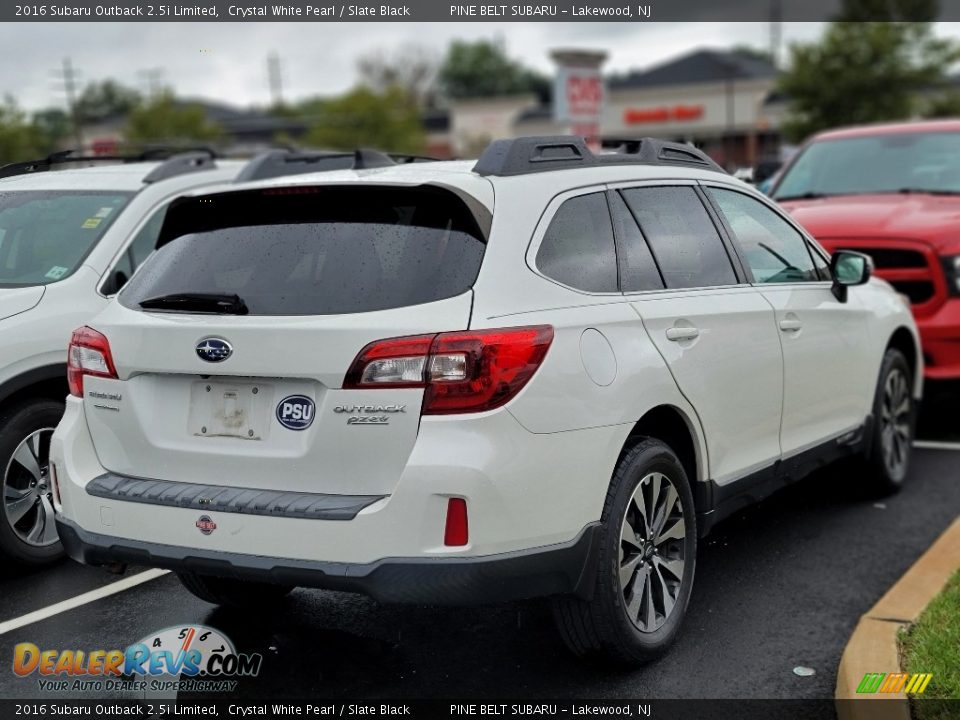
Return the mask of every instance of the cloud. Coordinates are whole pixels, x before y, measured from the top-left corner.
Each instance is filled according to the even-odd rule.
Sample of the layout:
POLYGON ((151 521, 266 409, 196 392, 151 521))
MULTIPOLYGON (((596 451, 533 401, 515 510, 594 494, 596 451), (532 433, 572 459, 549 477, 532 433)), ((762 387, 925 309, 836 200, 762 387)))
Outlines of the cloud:
MULTIPOLYGON (((649 66, 702 46, 724 47, 743 43, 765 48, 768 43, 768 23, 364 23, 85 23, 9 23, 0 28, 0 45, 5 71, 0 78, 0 93, 11 95, 29 109, 64 104, 62 85, 56 76, 62 57, 69 57, 79 72, 81 83, 108 78, 142 89, 146 87, 145 70, 162 68, 162 79, 181 96, 205 98, 238 105, 265 104, 270 101, 265 58, 272 51, 281 58, 284 94, 287 99, 338 93, 353 85, 356 57, 372 51, 414 42, 433 48, 439 55, 452 39, 501 38, 509 54, 545 72, 550 72, 549 49, 571 46, 606 50, 610 54, 606 67, 611 72, 649 66)), ((817 23, 786 23, 784 35, 787 40, 815 37, 821 26, 817 23)))

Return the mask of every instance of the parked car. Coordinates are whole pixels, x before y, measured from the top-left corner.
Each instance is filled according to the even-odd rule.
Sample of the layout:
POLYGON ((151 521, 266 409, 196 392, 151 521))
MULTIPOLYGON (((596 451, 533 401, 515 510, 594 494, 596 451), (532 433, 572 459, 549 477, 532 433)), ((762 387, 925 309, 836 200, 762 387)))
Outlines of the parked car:
POLYGON ((927 379, 960 379, 960 238, 957 219, 960 208, 960 120, 952 120, 866 126, 824 132, 812 138, 781 173, 771 194, 829 250, 853 249, 872 256, 878 276, 888 281, 910 301, 922 339, 927 379))
POLYGON ((0 388, 0 470, 2 477, 4 515, 0 522, 0 558, 24 564, 43 564, 62 555, 51 508, 48 467, 50 437, 62 414, 67 393, 65 348, 73 329, 95 315, 124 284, 153 249, 169 201, 184 189, 233 180, 243 163, 216 161, 208 152, 190 152, 161 159, 141 158, 114 159, 98 157, 88 159, 64 153, 43 160, 0 167, 0 388))
POLYGON ((633 664, 662 654, 680 629, 693 584, 698 538, 730 513, 835 458, 852 457, 873 489, 890 492, 904 484, 909 466, 914 402, 921 395, 922 365, 912 315, 886 283, 872 280, 867 257, 846 251, 829 256, 775 205, 690 147, 645 139, 626 153, 594 156, 578 137, 496 140, 476 162, 446 162, 279 178, 222 191, 192 193, 171 205, 153 257, 105 310, 74 333, 69 352, 71 397, 50 449, 58 527, 69 556, 88 565, 125 563, 172 568, 190 592, 211 603, 253 606, 275 604, 296 585, 367 593, 382 601, 466 604, 551 595, 559 630, 575 653, 602 653, 633 664))
MULTIPOLYGON (((249 161, 215 159, 210 151, 180 153, 161 159, 156 150, 141 156, 114 158, 99 156, 86 158, 66 153, 0 168, 0 393, 0 468, 3 492, 3 515, 0 519, 0 557, 24 564, 44 564, 62 555, 52 515, 48 471, 49 439, 63 412, 63 399, 68 393, 65 349, 73 329, 95 315, 133 274, 153 249, 170 200, 184 191, 220 183, 351 167, 393 165, 395 161, 381 153, 360 150, 356 153, 272 150, 249 161)), ((397 156, 401 162, 418 160, 409 156, 397 156)))

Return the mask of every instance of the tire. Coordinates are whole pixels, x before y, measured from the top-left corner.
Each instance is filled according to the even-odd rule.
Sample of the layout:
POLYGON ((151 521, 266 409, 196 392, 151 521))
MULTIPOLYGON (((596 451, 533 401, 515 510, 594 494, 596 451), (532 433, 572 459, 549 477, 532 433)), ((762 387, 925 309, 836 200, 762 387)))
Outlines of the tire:
POLYGON ((913 397, 913 375, 904 355, 898 350, 891 348, 885 352, 874 398, 872 432, 867 453, 862 463, 863 479, 869 492, 876 495, 888 495, 898 492, 903 486, 909 471, 916 418, 916 403, 913 397))
POLYGON ((63 548, 56 534, 48 472, 50 436, 64 414, 64 403, 45 399, 38 399, 14 405, 0 413, 0 544, 0 555, 22 566, 43 566, 58 560, 63 554, 63 548))
POLYGON ((602 512, 596 585, 591 600, 564 596, 552 599, 553 616, 564 642, 573 653, 580 656, 596 655, 619 664, 636 665, 648 662, 664 654, 677 637, 689 601, 695 570, 697 535, 695 510, 689 481, 677 456, 666 444, 654 439, 644 439, 626 453, 616 467, 602 512), (648 543, 652 533, 644 532, 642 510, 653 506, 653 530, 660 523, 661 537, 673 530, 679 534, 661 543, 648 543), (670 514, 662 515, 664 501, 669 503, 670 514), (659 488, 658 498, 653 498, 654 488, 659 488), (669 494, 667 484, 676 491, 669 494), (632 592, 642 586, 643 592, 632 592))
POLYGON ((282 601, 294 588, 289 586, 249 581, 184 572, 177 574, 184 587, 192 594, 200 599, 212 604, 236 608, 253 609, 269 607, 282 601))

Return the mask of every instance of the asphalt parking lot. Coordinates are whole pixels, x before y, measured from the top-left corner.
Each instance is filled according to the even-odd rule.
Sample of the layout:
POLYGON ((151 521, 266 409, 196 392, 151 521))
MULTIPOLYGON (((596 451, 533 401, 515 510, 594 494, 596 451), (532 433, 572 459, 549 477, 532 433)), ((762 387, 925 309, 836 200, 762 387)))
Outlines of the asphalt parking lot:
MULTIPOLYGON (((691 605, 682 636, 668 657, 641 670, 626 672, 579 662, 567 654, 555 634, 547 610, 538 602, 468 609, 381 606, 363 597, 299 589, 274 613, 251 617, 218 610, 192 597, 169 574, 5 633, 2 623, 118 581, 117 576, 66 561, 46 570, 0 575, 0 658, 11 658, 16 642, 34 642, 42 648, 100 649, 127 646, 159 628, 197 622, 222 629, 245 652, 261 652, 266 659, 259 677, 240 683, 238 697, 455 698, 824 698, 832 697, 839 656, 859 616, 868 609, 960 512, 960 451, 943 446, 918 448, 910 480, 900 495, 881 500, 864 496, 841 467, 825 470, 724 522, 702 544, 691 605), (813 668, 816 674, 801 678, 792 672, 797 665, 813 668)), ((928 403, 920 422, 924 440, 942 444, 959 438, 955 399, 949 394, 928 403)), ((0 675, 0 697, 41 697, 35 678, 21 679, 4 671, 0 675)), ((131 568, 128 578, 144 570, 131 568)))

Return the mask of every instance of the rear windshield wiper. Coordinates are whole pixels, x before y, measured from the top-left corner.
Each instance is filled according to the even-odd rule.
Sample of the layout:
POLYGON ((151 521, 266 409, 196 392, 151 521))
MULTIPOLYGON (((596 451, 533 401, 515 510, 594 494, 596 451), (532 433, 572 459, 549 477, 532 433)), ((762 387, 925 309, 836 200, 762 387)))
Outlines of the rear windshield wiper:
POLYGON ((198 293, 175 293, 167 295, 149 298, 138 303, 140 307, 146 309, 162 309, 177 310, 187 312, 207 312, 225 314, 246 315, 250 311, 240 295, 234 294, 198 293))

